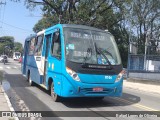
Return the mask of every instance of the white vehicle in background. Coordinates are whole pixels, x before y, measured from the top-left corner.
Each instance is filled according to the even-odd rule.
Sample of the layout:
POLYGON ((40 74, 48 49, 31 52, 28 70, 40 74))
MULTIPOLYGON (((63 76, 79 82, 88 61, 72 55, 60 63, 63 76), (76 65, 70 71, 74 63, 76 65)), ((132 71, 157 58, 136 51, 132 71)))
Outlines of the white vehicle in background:
POLYGON ((15 60, 19 60, 21 56, 21 53, 19 52, 14 52, 13 55, 13 59, 15 60))

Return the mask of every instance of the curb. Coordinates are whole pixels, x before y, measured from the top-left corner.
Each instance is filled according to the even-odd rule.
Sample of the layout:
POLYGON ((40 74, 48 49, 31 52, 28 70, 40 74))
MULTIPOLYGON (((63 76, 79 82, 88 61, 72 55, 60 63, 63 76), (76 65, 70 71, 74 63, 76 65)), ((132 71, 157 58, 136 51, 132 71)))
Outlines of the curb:
POLYGON ((128 82, 136 83, 140 83, 154 85, 159 85, 160 87, 160 79, 159 81, 155 80, 151 80, 138 78, 126 78, 125 80, 128 82))
MULTIPOLYGON (((11 112, 15 112, 15 111, 9 99, 9 98, 5 92, 5 91, 1 85, 1 87, 2 91, 7 102, 9 108, 11 112)), ((14 117, 13 116, 14 120, 19 120, 19 118, 18 117, 14 117)), ((3 71, 3 79, 5 77, 5 73, 3 71)), ((3 81, 3 80, 2 79, 2 81, 3 81)))
POLYGON ((149 93, 153 94, 160 95, 160 93, 152 91, 147 91, 147 92, 144 90, 136 88, 132 88, 132 87, 125 86, 125 87, 130 89, 139 91, 149 93))
MULTIPOLYGON (((147 88, 150 87, 160 87, 160 85, 151 84, 147 83, 140 82, 136 82, 124 80, 124 87, 134 90, 143 91, 144 92, 151 93, 155 94, 160 95, 160 92, 157 92, 158 91, 153 89, 154 90, 150 89, 152 90, 149 89, 146 89, 147 86, 147 88), (142 88, 139 86, 142 85, 142 88), (136 87, 134 86, 139 85, 136 87), (145 85, 145 89, 144 87, 145 85)), ((159 88, 158 90, 159 91, 159 88)))

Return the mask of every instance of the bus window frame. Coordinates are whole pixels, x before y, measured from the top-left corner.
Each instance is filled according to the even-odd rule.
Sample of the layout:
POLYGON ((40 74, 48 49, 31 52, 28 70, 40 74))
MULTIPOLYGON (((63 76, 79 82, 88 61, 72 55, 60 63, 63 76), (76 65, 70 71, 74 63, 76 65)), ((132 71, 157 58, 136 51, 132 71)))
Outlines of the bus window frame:
POLYGON ((34 50, 34 55, 37 56, 41 56, 42 55, 43 45, 44 38, 44 34, 43 34, 36 36, 36 40, 35 44, 36 42, 35 47, 36 48, 38 46, 38 50, 38 51, 36 51, 37 49, 35 49, 34 50), (41 42, 39 45, 39 46, 38 45, 38 41, 38 37, 42 37, 41 42), (40 50, 39 52, 39 48, 41 48, 41 51, 40 50), (39 53, 40 51, 40 54, 37 53, 39 53))
POLYGON ((52 35, 51 41, 51 45, 50 50, 51 56, 59 60, 62 60, 62 43, 61 38, 60 29, 59 29, 55 31, 54 31, 52 35), (59 57, 54 55, 53 52, 52 47, 54 50, 53 46, 54 47, 56 41, 58 41, 59 41, 60 45, 60 56, 59 57), (56 40, 52 37, 54 37, 54 33, 55 35, 58 31, 59 35, 57 40, 56 40), (59 39, 60 40, 58 40, 58 39, 59 39))
POLYGON ((28 47, 29 45, 29 50, 28 55, 30 56, 34 56, 35 49, 36 41, 36 36, 29 39, 31 40, 27 41, 29 42, 28 47), (32 52, 34 52, 32 54, 30 53, 31 49, 31 43, 33 39, 34 41, 34 47, 32 52))

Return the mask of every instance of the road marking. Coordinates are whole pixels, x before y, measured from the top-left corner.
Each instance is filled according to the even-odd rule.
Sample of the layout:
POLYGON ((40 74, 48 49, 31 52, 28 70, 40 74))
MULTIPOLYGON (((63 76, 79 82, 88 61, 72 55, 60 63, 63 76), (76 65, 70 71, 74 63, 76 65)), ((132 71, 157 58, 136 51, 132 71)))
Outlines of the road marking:
MULTIPOLYGON (((22 67, 20 66, 16 67, 18 66, 9 67, 11 66, 6 66, 5 68, 8 69, 18 69, 22 67)), ((2 67, 0 65, 0 69, 4 69, 4 67, 2 67)))
POLYGON ((121 98, 112 98, 114 99, 125 103, 132 104, 134 104, 131 106, 137 107, 144 110, 151 111, 159 111, 159 110, 148 107, 140 104, 129 101, 121 98))
POLYGON ((8 66, 5 68, 10 69, 12 68, 8 66))
POLYGON ((16 66, 12 67, 16 69, 17 67, 16 66))

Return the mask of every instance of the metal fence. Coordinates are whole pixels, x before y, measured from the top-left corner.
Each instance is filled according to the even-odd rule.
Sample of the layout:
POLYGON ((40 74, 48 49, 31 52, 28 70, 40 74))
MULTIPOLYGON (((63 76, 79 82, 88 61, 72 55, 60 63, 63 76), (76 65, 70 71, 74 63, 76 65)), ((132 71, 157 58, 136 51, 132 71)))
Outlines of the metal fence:
POLYGON ((144 71, 149 72, 160 72, 160 55, 136 55, 130 54, 129 57, 128 66, 128 70, 131 71, 141 71, 146 72, 144 71))
POLYGON ((139 71, 144 72, 160 72, 160 45, 156 46, 148 46, 150 45, 142 46, 138 46, 134 44, 130 44, 129 52, 128 57, 128 71, 141 72, 139 71), (140 55, 138 52, 138 47, 144 48, 143 53, 142 51, 140 55))

